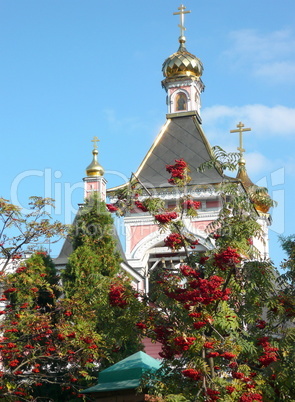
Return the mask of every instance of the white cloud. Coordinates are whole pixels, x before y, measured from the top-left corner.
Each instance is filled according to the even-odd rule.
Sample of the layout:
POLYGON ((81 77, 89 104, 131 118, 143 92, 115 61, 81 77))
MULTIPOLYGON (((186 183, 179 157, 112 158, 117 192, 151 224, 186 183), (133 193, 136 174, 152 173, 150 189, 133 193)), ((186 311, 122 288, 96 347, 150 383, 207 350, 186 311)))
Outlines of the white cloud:
POLYGON ((295 83, 295 62, 289 62, 283 61, 281 62, 277 62, 265 64, 261 64, 256 70, 255 75, 264 77, 265 78, 279 82, 294 81, 295 83))
POLYGON ((250 177, 253 176, 257 177, 258 175, 263 174, 267 171, 268 172, 275 168, 275 163, 272 161, 266 158, 263 154, 256 152, 250 152, 246 154, 246 161, 247 171, 250 177))
POLYGON ((206 132, 215 138, 220 136, 222 131, 223 135, 236 127, 236 124, 241 120, 247 127, 251 127, 257 136, 272 136, 276 135, 294 137, 295 139, 295 108, 292 108, 280 105, 272 107, 258 104, 234 107, 218 105, 203 109, 202 116, 203 119, 206 123, 206 132))
POLYGON ((228 58, 232 68, 237 69, 246 69, 254 75, 278 82, 295 82, 295 40, 294 33, 290 30, 286 29, 267 33, 259 33, 257 30, 246 29, 231 32, 229 36, 231 43, 230 48, 225 51, 222 55, 228 58))

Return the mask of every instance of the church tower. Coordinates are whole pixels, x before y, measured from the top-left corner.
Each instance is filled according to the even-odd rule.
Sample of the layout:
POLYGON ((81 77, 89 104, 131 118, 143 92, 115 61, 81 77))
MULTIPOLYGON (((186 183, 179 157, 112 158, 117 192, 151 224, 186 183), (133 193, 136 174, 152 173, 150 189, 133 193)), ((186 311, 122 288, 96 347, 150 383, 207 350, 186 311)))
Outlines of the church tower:
MULTIPOLYGON (((201 101, 201 94, 204 89, 204 85, 201 79, 203 68, 201 60, 187 51, 185 46, 186 40, 184 33, 184 15, 189 13, 182 4, 174 15, 180 15, 180 34, 178 51, 170 56, 164 61, 162 69, 164 77, 162 84, 167 93, 168 112, 165 123, 150 149, 134 175, 137 180, 145 187, 146 191, 163 199, 168 210, 175 208, 179 199, 184 196, 189 195, 192 200, 200 202, 201 207, 196 218, 184 218, 185 231, 198 239, 199 244, 193 247, 194 251, 203 252, 214 247, 206 232, 206 227, 217 218, 221 207, 221 201, 216 187, 224 180, 223 172, 217 167, 201 172, 196 169, 203 163, 212 160, 212 151, 201 125, 200 109, 201 101), (165 167, 174 163, 182 157, 189 166, 191 181, 182 194, 178 189, 168 182, 170 176, 165 167)), ((136 209, 124 217, 124 222, 126 233, 126 261, 137 271, 147 279, 152 270, 156 268, 158 264, 163 264, 167 267, 177 266, 185 257, 185 250, 181 249, 177 252, 173 252, 165 246, 164 241, 168 234, 159 231, 153 217, 146 212, 136 209)), ((116 202, 115 191, 130 185, 126 182, 124 185, 108 190, 108 194, 112 202, 116 202)), ((139 198, 140 202, 148 197, 147 193, 139 198)), ((233 177, 226 180, 237 182, 233 177)), ((148 278, 145 283, 148 292, 148 278)))
POLYGON ((84 199, 87 199, 94 192, 100 195, 100 200, 106 202, 106 184, 107 182, 103 175, 104 175, 104 170, 97 160, 98 156, 97 142, 99 141, 97 137, 94 137, 92 141, 93 143, 93 149, 92 153, 93 155, 93 159, 90 165, 86 169, 86 174, 87 176, 83 178, 84 184, 84 199))
MULTIPOLYGON (((253 244, 262 259, 268 257, 268 227, 271 221, 265 203, 261 202, 261 192, 264 199, 270 199, 265 189, 260 189, 252 183, 247 173, 242 140, 244 132, 249 130, 240 122, 232 133, 240 133, 240 154, 238 175, 234 178, 226 176, 218 164, 214 164, 211 169, 199 170, 199 166, 207 162, 212 162, 214 155, 202 127, 202 122, 200 114, 201 94, 204 89, 202 80, 203 66, 199 58, 188 52, 185 46, 186 40, 184 33, 184 15, 189 13, 182 4, 175 14, 180 16, 180 34, 178 51, 170 56, 164 61, 162 69, 164 77, 162 84, 167 93, 168 112, 166 116, 166 121, 133 177, 145 189, 138 199, 140 203, 152 195, 164 201, 166 210, 175 210, 181 198, 189 196, 190 200, 199 202, 198 216, 192 217, 184 215, 183 220, 185 234, 196 240, 198 244, 191 244, 191 251, 202 253, 214 248, 214 241, 208 235, 207 226, 219 217, 223 201, 220 196, 219 185, 224 182, 237 184, 239 191, 246 193, 254 207, 263 233, 260 239, 253 239, 253 244), (173 165, 178 159, 183 159, 189 167, 191 180, 184 188, 180 189, 169 182, 170 176, 166 169, 166 165, 173 165)), ((131 274, 138 289, 149 292, 149 276, 156 267, 177 268, 186 257, 186 250, 183 248, 175 252, 166 246, 164 241, 169 233, 160 230, 153 216, 134 205, 134 209, 124 215, 125 239, 126 243, 124 253, 114 228, 114 233, 118 240, 118 247, 123 260, 122 268, 131 274)), ((106 190, 106 181, 104 177, 104 170, 98 161, 97 137, 93 137, 93 160, 86 169, 86 177, 84 177, 84 198, 86 199, 94 192, 99 194, 102 201, 106 201, 106 193, 113 204, 117 201, 117 191, 121 189, 124 194, 134 179, 122 185, 106 190)), ((65 265, 72 249, 69 239, 67 239, 55 264, 61 267, 65 265)))
POLYGON ((167 95, 168 114, 188 112, 195 111, 200 119, 201 98, 200 97, 204 89, 204 85, 201 79, 203 68, 202 62, 195 56, 187 51, 185 46, 186 38, 184 34, 185 29, 184 24, 184 14, 190 13, 190 11, 185 11, 185 7, 182 5, 178 8, 179 12, 174 13, 174 15, 180 15, 180 28, 179 47, 178 51, 170 56, 164 61, 162 69, 165 78, 162 82, 162 86, 166 89, 167 95))
MULTIPOLYGON (((203 68, 201 60, 189 52, 186 48, 184 17, 188 12, 182 4, 174 15, 180 15, 180 34, 178 51, 170 56, 164 61, 162 69, 164 77, 162 84, 167 93, 168 112, 165 123, 153 144, 135 173, 134 178, 145 187, 145 192, 139 197, 139 201, 143 201, 151 194, 164 200, 166 209, 174 210, 180 198, 189 195, 190 199, 199 202, 201 206, 196 217, 183 219, 184 229, 188 235, 198 240, 198 245, 192 247, 194 252, 201 252, 214 248, 214 244, 208 236, 207 228, 209 224, 218 218, 222 203, 218 187, 224 181, 236 183, 243 192, 247 191, 245 176, 245 164, 241 154, 238 177, 234 178, 225 176, 223 171, 217 166, 199 172, 198 167, 205 162, 212 162, 213 155, 211 147, 202 128, 201 111, 201 94, 204 89, 204 85, 201 79, 203 68), (183 192, 168 182, 170 176, 166 169, 166 165, 172 165, 182 157, 189 166, 191 180, 183 192)), ((127 263, 145 278, 145 289, 148 293, 149 274, 160 265, 170 268, 177 267, 185 258, 185 250, 181 249, 173 253, 163 242, 169 233, 159 231, 158 226, 150 214, 136 208, 124 217, 124 221, 126 236, 126 248, 125 253, 127 263)), ((266 257, 268 252, 267 247, 263 245, 267 242, 267 227, 269 223, 269 215, 261 216, 257 210, 257 218, 261 220, 261 224, 264 230, 264 238, 261 243, 255 245, 259 251, 262 257, 266 257)), ((108 192, 111 202, 116 202, 116 191, 128 187, 131 183, 126 183, 121 186, 109 189, 108 192)))

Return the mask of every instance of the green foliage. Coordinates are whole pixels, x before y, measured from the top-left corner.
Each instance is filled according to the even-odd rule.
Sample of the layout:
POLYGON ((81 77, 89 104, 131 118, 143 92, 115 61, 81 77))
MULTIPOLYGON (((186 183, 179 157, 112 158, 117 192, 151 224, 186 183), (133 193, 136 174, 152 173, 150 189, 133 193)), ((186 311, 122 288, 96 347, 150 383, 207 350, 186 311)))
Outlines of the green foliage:
POLYGON ((187 400, 183 395, 167 395, 166 399, 165 397, 165 402, 189 402, 188 398, 187 400))
POLYGON ((135 293, 132 288, 130 278, 125 274, 120 265, 122 260, 117 248, 116 241, 113 236, 114 234, 113 219, 103 203, 96 196, 87 200, 77 216, 71 231, 71 237, 74 246, 74 250, 62 275, 63 285, 65 292, 64 303, 73 304, 74 300, 80 309, 73 315, 78 318, 78 322, 85 316, 93 316, 91 324, 96 332, 100 334, 105 344, 103 350, 104 364, 117 361, 139 350, 140 346, 138 334, 133 330, 140 314, 141 304, 137 299, 135 293), (124 296, 127 303, 126 308, 111 308, 109 301, 109 294, 112 284, 121 284, 124 289, 124 296))
POLYGON ((206 169, 210 169, 215 168, 219 170, 222 172, 226 170, 233 171, 237 169, 237 166, 240 155, 239 153, 235 152, 228 153, 219 146, 215 146, 210 150, 212 150, 211 157, 209 161, 204 163, 198 167, 198 171, 203 173, 206 169))
POLYGON ((158 211, 164 211, 165 209, 165 203, 162 199, 154 197, 149 197, 151 198, 147 198, 144 202, 144 204, 147 208, 151 214, 156 214, 160 212, 158 211))
MULTIPOLYGON (((153 202, 151 197, 145 204, 158 222, 160 230, 172 233, 165 240, 165 245, 175 251, 185 249, 187 261, 180 265, 180 271, 169 270, 160 264, 150 274, 151 289, 147 302, 149 308, 143 315, 139 324, 143 334, 160 343, 162 347, 163 364, 157 375, 147 379, 151 394, 164 401, 174 400, 239 402, 251 400, 280 401, 292 400, 294 393, 294 320, 295 314, 294 275, 295 237, 283 239, 283 246, 289 255, 282 265, 287 273, 280 275, 269 260, 265 260, 255 247, 255 242, 262 242, 264 234, 258 221, 259 216, 253 204, 260 203, 270 206, 275 205, 263 188, 253 188, 253 194, 246 191, 240 184, 229 181, 224 175, 224 181, 218 188, 222 205, 218 219, 212 222, 207 228, 213 247, 204 254, 192 253, 193 234, 187 232, 181 220, 188 216, 179 204, 174 210, 178 217, 169 213, 157 199, 153 202)), ((199 171, 214 167, 222 171, 236 169, 239 153, 226 154, 220 147, 214 147, 211 161, 202 165, 199 171)), ((171 165, 168 170, 179 175, 175 165, 171 165)), ((170 179, 170 183, 177 185, 177 181, 170 179)))
MULTIPOLYGON (((131 285, 130 279, 122 270, 120 264, 121 260, 113 235, 113 221, 104 204, 95 198, 87 201, 84 207, 77 216, 74 227, 70 231, 74 249, 61 279, 50 257, 43 251, 38 251, 25 261, 16 260, 14 270, 1 275, 1 286, 4 292, 1 299, 6 305, 1 312, 1 330, 3 334, 0 343, 2 370, 0 374, 0 396, 6 401, 28 400, 69 401, 90 400, 78 392, 96 383, 98 367, 103 368, 123 358, 140 349, 139 334, 134 329, 142 307, 131 285), (118 306, 111 305, 110 292, 112 288, 121 290, 122 303, 118 306)), ((6 229, 14 229, 13 221, 19 229, 20 222, 26 224, 28 217, 11 204, 2 202, 3 226, 2 235, 7 241, 6 229)), ((49 221, 45 224, 28 226, 40 229, 45 228, 43 235, 51 236, 50 230, 57 231, 60 225, 51 225, 49 221)), ((33 220, 43 214, 38 209, 46 205, 38 199, 34 199, 33 220)), ((19 244, 24 245, 24 239, 21 235, 13 240, 14 250, 20 250, 19 244)), ((7 255, 8 261, 13 254, 12 249, 7 255)))
POLYGON ((277 202, 273 200, 269 197, 267 188, 261 187, 254 185, 248 189, 248 192, 253 203, 255 204, 262 205, 269 208, 277 206, 277 202))
POLYGON ((17 267, 20 259, 24 258, 27 253, 31 253, 39 249, 50 239, 51 243, 55 242, 65 235, 66 231, 66 226, 57 221, 52 223, 47 209, 53 207, 53 200, 49 198, 31 197, 28 207, 30 211, 25 213, 17 206, 0 197, 0 257, 3 258, 0 272, 4 272, 13 265, 17 267))

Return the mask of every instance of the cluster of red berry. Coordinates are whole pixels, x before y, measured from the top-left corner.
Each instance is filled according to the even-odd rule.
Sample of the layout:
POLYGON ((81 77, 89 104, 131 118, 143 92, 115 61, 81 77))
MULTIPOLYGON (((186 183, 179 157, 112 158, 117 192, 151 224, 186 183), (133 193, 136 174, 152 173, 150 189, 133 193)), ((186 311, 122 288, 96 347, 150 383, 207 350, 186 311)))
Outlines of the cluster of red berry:
POLYGON ((122 308, 126 307, 128 303, 127 302, 126 298, 125 289, 123 285, 119 284, 112 284, 109 291, 109 299, 110 305, 114 307, 116 306, 122 308))

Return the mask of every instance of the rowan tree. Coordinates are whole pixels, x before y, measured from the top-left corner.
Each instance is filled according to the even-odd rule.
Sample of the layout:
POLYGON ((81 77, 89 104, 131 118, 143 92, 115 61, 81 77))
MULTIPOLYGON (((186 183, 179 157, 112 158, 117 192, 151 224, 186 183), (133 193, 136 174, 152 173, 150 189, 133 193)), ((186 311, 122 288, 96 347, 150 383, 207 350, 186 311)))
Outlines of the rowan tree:
MULTIPOLYGON (((112 236, 112 219, 104 204, 95 199, 87 201, 77 217, 71 232, 71 240, 74 246, 74 251, 64 272, 57 272, 51 259, 44 251, 38 251, 32 254, 30 258, 17 260, 19 265, 13 267, 1 276, 2 282, 1 336, 0 349, 1 353, 0 396, 6 401, 74 401, 89 398, 80 394, 80 390, 89 386, 96 382, 97 372, 103 367, 115 362, 138 349, 138 336, 133 329, 139 316, 138 312, 140 304, 130 284, 130 279, 125 275, 120 267, 120 257, 116 251, 116 243, 112 236)), ((18 219, 22 220, 21 211, 17 210, 18 219)), ((16 253, 20 249, 15 241, 16 253)), ((20 234, 18 240, 23 243, 23 239, 20 234)), ((14 210, 10 203, 9 208, 14 210)))
MULTIPOLYGON (((147 313, 137 324, 138 331, 162 344, 162 368, 157 375, 147 379, 151 394, 158 396, 158 400, 213 401, 275 401, 294 400, 294 342, 295 338, 294 321, 295 312, 294 307, 294 238, 283 243, 290 256, 283 266, 289 271, 281 276, 270 261, 260 257, 251 240, 262 235, 260 226, 257 221, 258 215, 249 194, 238 185, 225 180, 218 189, 223 203, 218 219, 208 226, 208 235, 214 245, 211 250, 201 254, 194 251, 198 239, 186 229, 182 219, 197 215, 199 204, 190 197, 188 184, 190 180, 188 166, 184 160, 177 160, 174 165, 167 166, 167 171, 171 173, 169 183, 180 187, 179 193, 185 194, 174 210, 166 210, 163 200, 150 197, 144 189, 139 189, 141 183, 132 182, 129 191, 118 193, 118 201, 108 208, 121 214, 128 208, 134 210, 134 206, 145 211, 149 211, 162 231, 166 231, 165 245, 173 251, 185 250, 186 260, 177 270, 158 269, 153 275, 152 291, 147 299, 147 313)), ((251 194, 255 194, 257 199, 260 189, 253 188, 251 194)), ((235 167, 228 159, 224 167, 235 167)), ((269 197, 264 195, 266 204, 272 203, 269 197)))
POLYGON ((62 275, 65 297, 64 302, 68 301, 74 308, 74 301, 79 300, 80 308, 79 312, 81 321, 85 316, 90 315, 94 317, 91 321, 94 329, 101 335, 101 341, 104 345, 102 357, 105 356, 107 362, 120 360, 139 350, 140 346, 138 335, 134 331, 134 325, 140 314, 142 306, 138 299, 139 294, 131 287, 131 279, 121 267, 122 258, 119 252, 113 224, 113 220, 104 203, 95 196, 86 200, 84 207, 80 211, 72 228, 70 235, 74 250, 69 259, 68 265, 62 275))
POLYGON ((66 231, 66 226, 57 221, 53 222, 47 210, 48 207, 53 207, 54 203, 52 199, 39 197, 30 197, 27 212, 24 213, 20 207, 10 203, 7 199, 0 198, 0 220, 1 224, 0 235, 0 272, 3 273, 8 270, 12 270, 19 265, 19 261, 23 259, 28 254, 43 247, 45 243, 49 241, 52 243, 59 241, 66 231))

